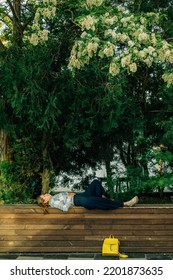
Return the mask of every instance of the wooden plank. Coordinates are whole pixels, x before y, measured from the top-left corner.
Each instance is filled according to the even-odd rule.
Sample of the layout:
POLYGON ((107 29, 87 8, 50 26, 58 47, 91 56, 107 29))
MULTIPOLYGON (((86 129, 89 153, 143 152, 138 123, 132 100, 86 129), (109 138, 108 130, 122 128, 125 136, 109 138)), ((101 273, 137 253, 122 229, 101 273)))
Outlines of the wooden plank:
POLYGON ((54 218, 58 219, 59 218, 64 219, 68 217, 69 218, 74 219, 72 218, 76 218, 78 219, 86 217, 83 215, 85 214, 78 214, 62 213, 45 215, 37 213, 38 214, 33 213, 35 214, 14 214, 12 213, 8 214, 4 214, 0 213, 0 219, 13 219, 20 218, 18 219, 25 217, 25 219, 38 219, 43 218, 41 219, 49 220, 50 218, 54 218))
POLYGON ((173 225, 140 225, 140 227, 139 229, 139 225, 86 225, 82 224, 68 225, 52 225, 46 224, 48 225, 25 225, 23 226, 19 225, 13 226, 15 225, 5 226, 1 226, 0 228, 3 229, 26 229, 24 230, 29 229, 50 230, 54 229, 67 230, 75 229, 82 230, 89 230, 87 229, 96 230, 131 230, 133 227, 133 230, 138 230, 142 231, 149 230, 173 230, 173 225))
MULTIPOLYGON (((72 219, 80 219, 82 218, 94 220, 93 219, 139 219, 163 219, 165 218, 165 214, 152 214, 152 215, 147 213, 141 214, 136 213, 126 214, 127 213, 123 214, 110 213, 109 215, 105 214, 99 214, 101 213, 95 214, 72 214, 68 213, 64 214, 65 213, 59 214, 48 214, 50 215, 35 214, 35 213, 31 215, 29 214, 2 214, 2 212, 0 215, 0 219, 12 219, 23 218, 24 215, 25 217, 25 219, 39 219, 41 218, 47 220, 54 218, 59 219, 57 218, 63 219, 67 219, 65 218, 72 219)), ((167 213, 166 215, 166 219, 172 219, 173 221, 173 214, 167 213)))
POLYGON ((99 247, 73 247, 75 246, 69 247, 64 247, 62 252, 62 247, 58 247, 54 246, 55 247, 47 247, 46 249, 43 247, 6 247, 0 247, 0 251, 1 253, 5 252, 12 253, 24 253, 22 252, 29 253, 37 253, 35 252, 42 253, 68 253, 77 252, 86 253, 84 252, 93 253, 91 252, 97 253, 97 252, 101 253, 100 245, 99 247))
MULTIPOLYGON (((55 241, 45 240, 47 241, 39 240, 31 240, 33 241, 27 240, 28 241, 23 240, 21 241, 0 241, 0 247, 39 247, 41 248, 42 247, 46 249, 48 247, 54 247, 55 245, 55 241)), ((88 246, 97 247, 95 246, 99 247, 101 244, 101 242, 97 241, 87 241, 81 240, 83 241, 73 240, 61 240, 57 240, 56 243, 56 247, 63 249, 64 248, 77 247, 75 248, 86 247, 90 247, 88 246)))
POLYGON ((171 219, 166 219, 166 217, 163 218, 165 219, 152 219, 152 215, 149 219, 125 219, 125 220, 114 218, 116 219, 95 219, 93 220, 85 218, 79 219, 73 218, 75 219, 69 218, 68 217, 65 219, 57 218, 43 219, 45 218, 35 219, 27 219, 23 217, 24 218, 10 219, 0 219, 0 228, 2 224, 3 225, 8 225, 19 224, 17 225, 24 224, 37 225, 50 224, 55 225, 60 224, 64 225, 71 224, 79 224, 92 225, 90 224, 99 225, 149 225, 154 225, 152 224, 159 225, 173 225, 173 220, 171 219))
POLYGON ((140 231, 131 229, 132 230, 98 230, 70 230, 53 230, 55 229, 50 230, 50 229, 42 231, 43 230, 21 230, 15 229, 17 230, 0 230, 0 236, 5 235, 20 235, 18 236, 25 235, 40 235, 44 236, 57 235, 83 235, 87 236, 92 235, 101 235, 108 236, 112 235, 119 236, 142 236, 146 235, 155 236, 164 236, 166 233, 166 236, 172 236, 172 230, 163 231, 153 230, 140 231))
MULTIPOLYGON (((80 236, 71 235, 71 236, 58 235, 52 236, 54 235, 49 236, 33 235, 22 235, 24 236, 18 235, 11 235, 5 236, 7 235, 2 235, 1 237, 0 235, 0 240, 3 241, 20 241, 25 240, 23 241, 30 240, 38 240, 49 241, 67 240, 71 241, 72 240, 84 241, 85 240, 85 236, 84 235, 80 236)), ((100 241, 99 239, 98 241, 100 241)))
POLYGON ((10 224, 12 225, 1 224, 0 226, 0 230, 5 229, 5 230, 18 229, 25 229, 26 227, 26 225, 10 224))
MULTIPOLYGON (((125 219, 157 219, 163 219, 165 218, 165 214, 153 214, 151 215, 150 213, 144 214, 133 213, 129 214, 119 214, 113 213, 115 214, 108 214, 110 215, 102 214, 103 215, 99 214, 95 215, 89 214, 85 214, 85 216, 83 217, 90 219, 120 219, 120 218, 124 220, 125 219)), ((172 219, 173 222, 173 214, 166 213, 166 219, 172 219)))
POLYGON ((2 225, 0 226, 0 230, 5 229, 5 230, 16 229, 21 229, 25 230, 30 229, 37 229, 41 230, 50 229, 48 230, 57 229, 65 230, 68 229, 77 229, 81 230, 84 229, 84 225, 83 224, 71 225, 53 225, 49 224, 45 225, 40 225, 34 224, 36 225, 32 225, 24 224, 26 225, 21 225, 15 224, 17 225, 2 225))
POLYGON ((159 242, 144 241, 145 242, 141 241, 137 242, 139 241, 130 242, 132 241, 125 242, 127 241, 122 241, 121 244, 122 248, 123 246, 127 248, 130 247, 138 247, 140 251, 141 246, 142 247, 146 247, 145 246, 147 247, 152 246, 154 249, 155 247, 170 248, 172 245, 173 247, 173 242, 163 242, 157 241, 159 242))
MULTIPOLYGON (((107 225, 101 224, 102 225, 90 224, 85 224, 84 227, 86 229, 97 229, 110 230, 120 230, 118 229, 124 230, 128 230, 132 228, 133 225, 133 230, 173 230, 173 224, 166 225, 160 224, 162 225, 148 224, 141 224, 139 228, 139 225, 125 224, 127 225, 113 225, 105 224, 107 225)), ((47 226, 51 227, 53 226, 49 225, 47 226)))
MULTIPOLYGON (((37 235, 33 236, 34 235, 19 236, 17 235, 9 236, 3 235, 5 236, 0 236, 0 240, 3 241, 25 241, 30 240, 30 241, 34 240, 51 241, 62 241, 66 240, 71 241, 71 240, 84 241, 98 241, 103 242, 104 238, 108 236, 102 235, 96 236, 98 235, 90 236, 83 236, 85 235, 79 236, 72 235, 70 236, 58 235, 52 236, 54 235, 48 236, 41 236, 37 235)), ((168 239, 168 237, 166 236, 115 236, 120 239, 120 243, 121 245, 122 241, 146 241, 146 240, 154 242, 158 241, 162 241, 166 242, 168 239)), ((169 241, 172 242, 173 242, 173 237, 169 236, 169 241)))
MULTIPOLYGON (((0 247, 0 252, 2 253, 6 252, 10 253, 64 253, 71 253, 75 252, 82 253, 101 253, 101 249, 99 245, 99 247, 73 247, 73 246, 69 248, 65 247, 62 252, 62 248, 58 247, 47 247, 46 249, 41 247, 10 247, 12 248, 6 247, 0 247)), ((145 253, 155 252, 156 253, 169 253, 173 252, 173 247, 167 248, 169 247, 154 247, 148 246, 150 247, 143 246, 145 247, 140 247, 140 251, 136 246, 134 247, 122 247, 124 246, 120 247, 121 252, 130 253, 136 253, 140 252, 145 253)))
POLYGON ((18 225, 23 224, 37 225, 39 224, 43 225, 47 224, 54 225, 60 224, 64 225, 77 224, 83 224, 85 220, 86 219, 71 219, 67 217, 67 219, 62 219, 52 218, 48 220, 49 219, 28 219, 24 218, 25 216, 23 215, 23 218, 11 219, 0 219, 0 225, 2 225, 20 224, 18 225))
MULTIPOLYGON (((150 242, 163 241, 168 242, 168 237, 164 235, 165 236, 153 236, 149 235, 139 236, 124 236, 116 235, 115 237, 119 239, 121 245, 122 241, 126 241, 130 242, 131 241, 135 241, 135 242, 140 240, 140 242, 145 241, 152 241, 150 242)), ((85 236, 85 240, 100 241, 104 242, 103 241, 105 237, 109 237, 103 234, 103 235, 96 236, 98 235, 90 236, 85 236)), ((173 246, 173 237, 173 236, 169 236, 169 242, 171 242, 173 246)))
MULTIPOLYGON (((128 212, 126 213, 166 213, 169 208, 169 213, 173 213, 173 204, 162 204, 151 205, 153 204, 147 205, 148 204, 141 205, 139 204, 134 207, 130 208, 120 208, 113 210, 109 210, 105 212, 108 214, 115 213, 120 214, 128 212)), ((0 205, 0 213, 13 213, 24 214, 22 213, 29 214, 33 214, 38 213, 43 214, 43 211, 41 207, 40 207, 36 204, 20 204, 16 205, 0 205)), ((97 209, 92 210, 88 210, 82 207, 73 207, 67 212, 72 214, 75 213, 79 214, 81 213, 92 214, 103 213, 106 211, 97 209)), ((53 214, 54 213, 59 214, 63 213, 63 212, 57 209, 49 208, 49 212, 53 214)))
POLYGON ((25 225, 18 224, 12 225, 14 224, 8 224, 4 225, 4 224, 0 226, 0 230, 21 229, 25 230, 30 229, 40 230, 44 230, 60 229, 64 230, 67 229, 74 229, 85 230, 89 229, 94 230, 130 230, 133 226, 133 230, 173 230, 173 224, 169 225, 145 225, 141 224, 139 229, 139 225, 106 225, 102 224, 100 225, 86 224, 88 225, 84 224, 80 223, 82 224, 71 224, 73 225, 65 224, 54 225, 50 224, 40 224, 42 225, 34 224, 23 224, 25 225))
POLYGON ((93 233, 89 230, 84 231, 82 230, 73 230, 69 229, 67 230, 46 230, 42 231, 38 230, 0 230, 0 236, 3 235, 20 235, 18 236, 25 235, 41 235, 43 236, 48 235, 46 236, 55 235, 81 235, 85 234, 90 235, 93 233))
MULTIPOLYGON (((138 203, 135 207, 130 207, 118 208, 114 210, 109 210, 111 211, 115 211, 121 209, 127 209, 142 208, 146 209, 146 208, 150 209, 151 208, 173 208, 173 204, 172 203, 156 204, 142 204, 138 203)), ((35 204, 24 204, 20 203, 22 204, 2 204, 1 203, 0 208, 12 208, 17 209, 21 208, 22 209, 27 208, 31 209, 32 208, 42 208, 35 204)), ((75 210, 73 211, 80 209, 82 210, 83 209, 86 211, 91 211, 79 206, 75 206, 70 209, 71 210, 75 210)), ((50 209, 52 209, 51 207, 50 209)))

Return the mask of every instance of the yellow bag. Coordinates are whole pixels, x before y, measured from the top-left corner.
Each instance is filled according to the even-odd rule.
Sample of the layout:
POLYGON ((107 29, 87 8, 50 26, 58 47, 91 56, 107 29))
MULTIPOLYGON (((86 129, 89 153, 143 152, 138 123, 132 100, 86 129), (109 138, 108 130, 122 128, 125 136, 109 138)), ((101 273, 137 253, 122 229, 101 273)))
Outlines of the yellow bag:
POLYGON ((122 254, 119 252, 119 247, 120 241, 116 238, 115 238, 112 236, 108 237, 110 238, 105 238, 103 242, 102 249, 102 256, 117 256, 121 258, 128 258, 128 255, 122 254))

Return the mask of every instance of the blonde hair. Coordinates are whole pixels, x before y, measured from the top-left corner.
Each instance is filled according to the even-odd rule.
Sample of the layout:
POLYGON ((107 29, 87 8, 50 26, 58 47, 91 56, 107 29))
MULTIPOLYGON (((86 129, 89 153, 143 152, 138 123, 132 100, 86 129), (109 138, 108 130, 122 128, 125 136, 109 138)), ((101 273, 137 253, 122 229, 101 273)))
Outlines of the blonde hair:
POLYGON ((49 205, 47 202, 45 205, 44 200, 41 196, 41 194, 37 199, 38 206, 39 205, 42 209, 44 214, 49 214, 48 207, 49 209, 49 205))

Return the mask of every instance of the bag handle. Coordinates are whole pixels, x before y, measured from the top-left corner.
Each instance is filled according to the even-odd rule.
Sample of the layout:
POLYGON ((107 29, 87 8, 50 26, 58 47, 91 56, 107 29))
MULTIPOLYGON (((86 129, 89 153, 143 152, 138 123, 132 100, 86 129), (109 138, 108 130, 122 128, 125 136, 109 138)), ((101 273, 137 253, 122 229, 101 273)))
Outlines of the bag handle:
POLYGON ((128 258, 128 255, 124 254, 123 254, 119 252, 118 256, 121 258, 128 258))
MULTIPOLYGON (((120 258, 128 258, 128 256, 129 255, 123 254, 119 252, 118 255, 120 258)), ((110 235, 110 238, 114 238, 114 236, 112 235, 110 235)), ((119 240, 118 239, 118 241, 119 241, 119 240)), ((120 245, 120 242, 119 243, 120 245)))

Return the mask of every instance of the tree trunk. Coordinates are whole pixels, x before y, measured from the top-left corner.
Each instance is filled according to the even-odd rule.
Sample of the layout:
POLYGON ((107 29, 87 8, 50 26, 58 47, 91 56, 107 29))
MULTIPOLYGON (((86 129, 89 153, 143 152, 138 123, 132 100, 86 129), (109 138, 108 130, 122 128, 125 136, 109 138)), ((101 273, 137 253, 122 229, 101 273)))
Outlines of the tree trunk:
POLYGON ((48 168, 43 168, 42 177, 42 194, 44 194, 49 192, 50 180, 50 172, 48 168))
POLYGON ((20 47, 22 45, 23 33, 21 22, 21 0, 13 0, 13 9, 14 7, 13 14, 13 34, 14 44, 15 44, 20 47))
POLYGON ((109 160, 105 160, 105 164, 107 177, 111 177, 112 175, 111 161, 109 160))
POLYGON ((22 43, 23 35, 23 29, 21 21, 21 6, 22 0, 7 0, 7 2, 10 8, 12 15, 13 34, 13 40, 14 44, 20 47, 21 47, 22 43))
POLYGON ((8 161, 10 158, 9 151, 8 138, 9 138, 7 133, 2 129, 0 131, 0 162, 4 161, 8 161))
POLYGON ((51 172, 50 170, 51 166, 51 162, 48 150, 48 146, 47 135, 46 133, 43 133, 42 146, 42 155, 43 163, 42 180, 42 193, 44 194, 49 192, 51 177, 51 172))

